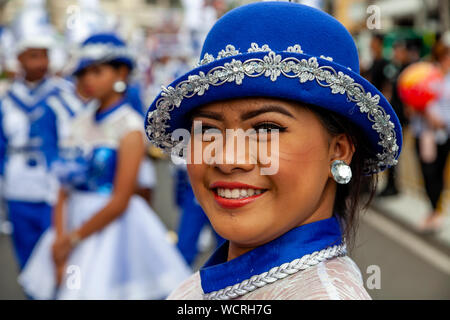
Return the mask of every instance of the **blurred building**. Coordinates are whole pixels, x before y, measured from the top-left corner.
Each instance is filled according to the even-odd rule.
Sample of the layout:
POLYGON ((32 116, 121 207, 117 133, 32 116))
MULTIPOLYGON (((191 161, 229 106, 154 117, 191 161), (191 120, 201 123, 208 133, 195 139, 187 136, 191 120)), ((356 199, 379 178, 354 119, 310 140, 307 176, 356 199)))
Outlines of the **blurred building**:
POLYGON ((326 1, 332 6, 331 13, 349 29, 353 33, 366 29, 370 29, 371 17, 375 17, 380 20, 379 27, 384 33, 397 26, 411 27, 417 29, 425 29, 432 32, 443 32, 450 29, 450 9, 448 0, 342 0, 330 1, 326 1))
MULTIPOLYGON (((170 20, 175 23, 179 23, 182 18, 182 9, 180 0, 100 0, 100 5, 104 11, 114 17, 121 26, 127 32, 138 27, 146 27, 153 28, 162 25, 165 21, 170 20)), ((72 15, 77 15, 78 4, 78 0, 47 0, 47 6, 53 23, 59 31, 63 31, 68 18, 72 15)), ((4 6, 1 14, 3 23, 9 23, 23 6, 23 0, 10 0, 4 6)))

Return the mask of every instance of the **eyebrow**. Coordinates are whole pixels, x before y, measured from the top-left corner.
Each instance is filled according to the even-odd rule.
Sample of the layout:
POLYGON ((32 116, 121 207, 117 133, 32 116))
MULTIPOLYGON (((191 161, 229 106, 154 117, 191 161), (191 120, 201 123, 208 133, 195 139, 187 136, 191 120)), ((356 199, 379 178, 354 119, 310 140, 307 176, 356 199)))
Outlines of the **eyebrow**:
POLYGON ((191 116, 191 120, 198 117, 203 117, 212 119, 220 121, 222 121, 224 120, 223 116, 219 113, 206 111, 195 111, 191 116))
MULTIPOLYGON (((264 113, 273 112, 277 112, 285 115, 295 119, 295 118, 289 111, 284 108, 280 106, 274 105, 265 105, 260 108, 245 113, 241 115, 241 120, 244 121, 257 116, 264 113)), ((203 117, 212 119, 220 121, 224 121, 222 114, 214 112, 208 111, 197 111, 192 114, 191 119, 198 117, 203 117)))
POLYGON ((241 115, 241 119, 243 120, 247 120, 251 118, 255 117, 261 114, 271 112, 277 112, 285 115, 295 119, 295 118, 289 111, 282 107, 277 105, 266 105, 259 108, 256 110, 250 111, 241 115))

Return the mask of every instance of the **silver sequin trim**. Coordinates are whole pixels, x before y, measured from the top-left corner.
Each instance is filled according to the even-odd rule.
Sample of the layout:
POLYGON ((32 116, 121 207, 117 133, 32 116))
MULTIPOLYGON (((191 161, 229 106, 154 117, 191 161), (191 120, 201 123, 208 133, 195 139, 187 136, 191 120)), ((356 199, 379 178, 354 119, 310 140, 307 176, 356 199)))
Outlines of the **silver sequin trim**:
POLYGON ((89 44, 81 47, 77 53, 77 58, 79 59, 83 58, 96 60, 100 60, 113 58, 118 57, 125 57, 133 59, 133 56, 129 49, 125 47, 119 47, 111 43, 98 43, 94 44, 89 44))
MULTIPOLYGON (((175 107, 179 107, 184 99, 192 98, 197 95, 201 96, 212 87, 216 87, 231 81, 239 86, 247 76, 253 78, 264 76, 275 82, 280 76, 294 79, 298 79, 300 83, 316 81, 318 85, 329 88, 333 94, 346 95, 348 100, 355 103, 361 113, 366 113, 369 121, 373 122, 372 128, 377 132, 380 138, 378 144, 383 147, 383 152, 376 154, 376 158, 366 160, 365 167, 365 172, 369 174, 381 171, 387 167, 396 165, 399 149, 394 128, 395 126, 386 112, 379 104, 380 96, 365 91, 362 85, 355 82, 353 78, 327 65, 320 66, 316 57, 312 57, 308 59, 299 59, 295 57, 288 57, 284 58, 270 49, 266 44, 261 47, 253 43, 248 52, 269 52, 262 58, 253 58, 243 61, 235 59, 209 70, 206 74, 201 71, 196 75, 190 75, 187 80, 181 81, 174 87, 162 87, 161 97, 156 101, 156 110, 148 113, 146 132, 151 142, 165 151, 170 153, 171 149, 179 142, 171 140, 171 132, 165 131, 170 127, 168 123, 171 118, 170 113, 175 107)), ((234 46, 229 45, 219 53, 220 57, 238 56, 239 52, 234 46)), ((212 55, 206 54, 202 60, 201 65, 215 60, 212 55)), ((289 48, 286 52, 303 52, 299 44, 289 48)))
POLYGON ((347 252, 345 243, 344 243, 330 247, 311 253, 287 263, 272 268, 268 271, 255 275, 248 279, 244 280, 239 283, 226 287, 222 289, 204 294, 204 300, 226 300, 238 298, 265 286, 287 277, 301 271, 305 270, 326 260, 341 256, 345 256, 347 252))

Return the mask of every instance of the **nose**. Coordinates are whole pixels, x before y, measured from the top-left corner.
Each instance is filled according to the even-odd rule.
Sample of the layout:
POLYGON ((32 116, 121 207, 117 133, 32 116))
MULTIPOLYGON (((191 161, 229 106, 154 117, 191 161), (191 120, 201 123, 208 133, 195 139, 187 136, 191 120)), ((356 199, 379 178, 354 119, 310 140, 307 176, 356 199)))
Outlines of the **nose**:
POLYGON ((214 157, 216 161, 213 165, 216 169, 225 174, 231 174, 235 172, 248 172, 253 170, 257 164, 257 146, 254 141, 245 137, 239 137, 239 133, 234 132, 233 134, 227 134, 223 146, 214 157))
POLYGON ((214 167, 224 174, 230 174, 241 171, 242 172, 248 172, 252 171, 255 166, 254 164, 247 163, 239 163, 234 163, 228 164, 224 163, 220 164, 215 164, 214 167))

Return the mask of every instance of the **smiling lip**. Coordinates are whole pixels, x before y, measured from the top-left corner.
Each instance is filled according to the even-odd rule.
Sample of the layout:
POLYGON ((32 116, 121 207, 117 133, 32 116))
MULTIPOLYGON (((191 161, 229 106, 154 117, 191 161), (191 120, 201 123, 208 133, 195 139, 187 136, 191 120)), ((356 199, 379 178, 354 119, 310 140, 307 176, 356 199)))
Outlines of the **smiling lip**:
POLYGON ((250 185, 237 182, 229 182, 219 181, 210 185, 210 188, 213 193, 215 201, 222 207, 226 209, 234 209, 239 208, 254 201, 264 194, 266 190, 263 188, 257 187, 250 185), (231 189, 244 189, 265 190, 259 194, 252 195, 244 198, 236 199, 225 198, 218 195, 217 190, 218 188, 231 189))

